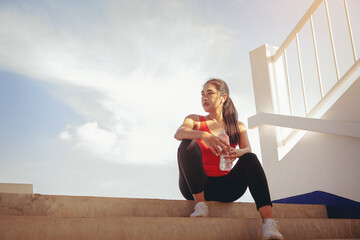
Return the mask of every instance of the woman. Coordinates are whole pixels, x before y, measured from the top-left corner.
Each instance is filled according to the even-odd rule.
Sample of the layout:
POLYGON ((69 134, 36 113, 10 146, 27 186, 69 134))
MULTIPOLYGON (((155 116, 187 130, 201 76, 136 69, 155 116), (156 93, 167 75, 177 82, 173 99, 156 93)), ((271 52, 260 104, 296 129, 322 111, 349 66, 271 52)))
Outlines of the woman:
POLYGON ((178 159, 180 176, 179 183, 180 190, 183 196, 188 200, 195 200, 196 203, 194 212, 189 217, 206 217, 208 214, 208 208, 205 201, 211 201, 232 202, 240 198, 245 192, 248 186, 255 201, 258 210, 263 221, 262 233, 265 239, 283 239, 283 237, 279 232, 276 222, 272 218, 272 205, 268 188, 266 177, 261 165, 255 154, 251 153, 251 149, 247 134, 246 127, 238 119, 237 112, 229 95, 229 90, 227 85, 222 79, 210 79, 205 84, 201 93, 203 98, 201 98, 203 109, 209 114, 205 116, 193 115, 187 116, 184 121, 175 134, 175 138, 181 142, 178 152, 178 159), (220 154, 232 162, 239 157, 237 162, 230 171, 220 171, 219 164, 220 154), (218 137, 219 133, 221 129, 225 129, 230 139, 230 144, 218 137))

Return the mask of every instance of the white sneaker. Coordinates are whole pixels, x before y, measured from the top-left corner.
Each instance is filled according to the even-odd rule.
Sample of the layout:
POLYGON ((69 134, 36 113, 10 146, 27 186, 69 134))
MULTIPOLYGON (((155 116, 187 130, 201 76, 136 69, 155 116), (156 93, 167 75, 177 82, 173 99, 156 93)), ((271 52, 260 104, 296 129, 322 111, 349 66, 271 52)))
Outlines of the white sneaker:
POLYGON ((263 222, 262 233, 264 239, 278 239, 282 240, 283 238, 282 234, 279 231, 279 227, 274 219, 268 218, 263 222))
POLYGON ((199 202, 195 205, 194 209, 196 210, 189 216, 192 217, 207 217, 209 213, 208 207, 207 206, 205 202, 199 202))

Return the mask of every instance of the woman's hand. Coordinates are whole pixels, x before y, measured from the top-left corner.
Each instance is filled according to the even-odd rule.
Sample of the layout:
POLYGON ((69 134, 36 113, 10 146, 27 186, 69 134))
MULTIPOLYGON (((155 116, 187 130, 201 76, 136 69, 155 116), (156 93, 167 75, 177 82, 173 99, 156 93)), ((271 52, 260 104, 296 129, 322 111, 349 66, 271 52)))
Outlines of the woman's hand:
POLYGON ((246 153, 252 152, 250 151, 252 150, 248 147, 243 149, 230 148, 229 152, 228 150, 228 155, 224 155, 223 157, 227 159, 230 159, 231 163, 232 162, 238 158, 239 158, 246 153))
POLYGON ((221 154, 225 154, 226 155, 229 151, 231 147, 225 141, 218 137, 217 137, 214 135, 207 132, 202 132, 201 138, 214 154, 218 156, 221 154), (221 147, 221 151, 220 149, 221 147))
POLYGON ((226 152, 228 153, 222 156, 226 159, 230 159, 231 163, 236 160, 237 156, 237 152, 235 148, 230 147, 230 149, 226 152))

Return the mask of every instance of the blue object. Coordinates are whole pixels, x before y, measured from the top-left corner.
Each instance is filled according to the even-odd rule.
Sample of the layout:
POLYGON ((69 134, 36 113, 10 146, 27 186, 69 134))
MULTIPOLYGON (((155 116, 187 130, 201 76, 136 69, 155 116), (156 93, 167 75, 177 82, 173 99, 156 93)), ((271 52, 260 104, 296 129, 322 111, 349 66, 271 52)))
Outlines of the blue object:
POLYGON ((316 191, 310 193, 304 194, 282 199, 276 200, 272 202, 275 203, 298 204, 314 204, 325 205, 327 209, 328 216, 329 218, 352 219, 360 219, 360 203, 349 199, 345 198, 332 194, 321 191, 316 191))

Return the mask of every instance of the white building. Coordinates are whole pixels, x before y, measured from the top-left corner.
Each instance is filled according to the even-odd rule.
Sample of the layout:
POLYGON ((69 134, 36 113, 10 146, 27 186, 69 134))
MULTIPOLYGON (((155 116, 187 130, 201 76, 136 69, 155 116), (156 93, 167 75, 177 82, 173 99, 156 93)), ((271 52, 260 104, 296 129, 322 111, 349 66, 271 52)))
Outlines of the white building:
POLYGON ((347 34, 349 54, 337 54, 345 48, 342 44, 339 48, 334 41, 335 32, 332 27, 342 21, 332 18, 326 0, 316 0, 279 48, 267 45, 266 44, 250 52, 250 57, 252 72, 257 114, 248 119, 250 129, 258 126, 263 163, 269 182, 272 199, 285 199, 296 196, 307 194, 308 198, 307 203, 316 203, 316 191, 320 191, 358 202, 360 201, 360 68, 360 61, 355 49, 359 46, 354 39, 351 27, 351 16, 349 16, 347 2, 344 0, 344 9, 347 34), (327 39, 317 37, 316 32, 321 28, 326 28, 329 34, 327 39), (325 25, 314 21, 314 16, 325 19, 325 25), (313 44, 308 44, 306 37, 310 38, 313 44), (326 45, 331 47, 324 51, 326 45), (336 55, 346 56, 341 58, 336 55))

